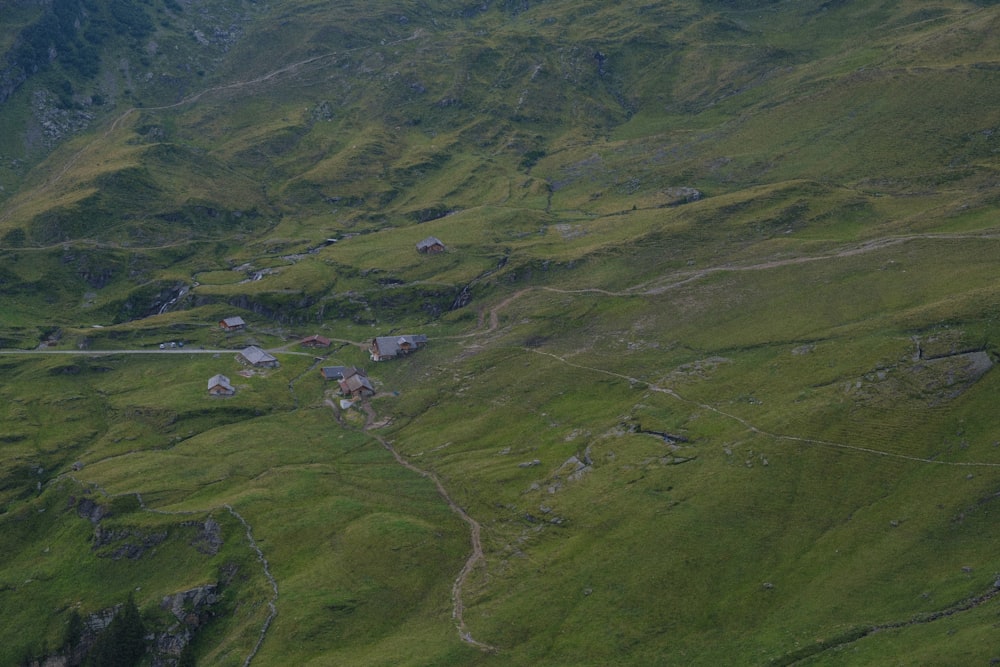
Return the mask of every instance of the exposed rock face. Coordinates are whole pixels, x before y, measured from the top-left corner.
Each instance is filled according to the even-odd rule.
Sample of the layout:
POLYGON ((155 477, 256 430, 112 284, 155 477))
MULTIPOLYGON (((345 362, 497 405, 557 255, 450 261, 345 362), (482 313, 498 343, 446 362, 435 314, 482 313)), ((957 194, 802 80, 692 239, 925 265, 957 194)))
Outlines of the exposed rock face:
POLYGON ((92 549, 96 551, 104 547, 115 545, 112 550, 99 552, 98 556, 119 560, 124 557, 135 561, 140 558, 149 550, 157 546, 166 540, 169 534, 165 531, 146 533, 134 528, 112 529, 107 529, 99 524, 95 528, 92 549))
POLYGON ((993 368, 994 363, 986 351, 970 351, 930 358, 925 357, 923 361, 914 365, 910 371, 913 381, 930 401, 931 405, 936 405, 955 398, 967 390, 993 368))
POLYGON ((922 401, 931 407, 938 406, 956 398, 972 387, 995 366, 994 361, 988 352, 979 350, 961 351, 930 356, 927 349, 918 348, 917 356, 904 362, 879 367, 844 385, 844 392, 861 403, 890 403, 905 397, 922 401))
MULTIPOLYGON (((220 569, 222 580, 164 596, 160 604, 161 608, 170 612, 173 619, 146 634, 147 654, 153 667, 175 667, 179 662, 182 654, 200 629, 218 613, 214 607, 221 600, 220 587, 230 582, 238 570, 236 564, 229 564, 220 569)), ((110 509, 87 497, 70 497, 66 510, 75 510, 77 515, 90 521, 94 526, 91 550, 99 557, 113 560, 142 558, 145 554, 167 540, 170 534, 167 529, 155 531, 145 530, 132 526, 106 526, 101 521, 111 516, 110 509)), ((122 604, 84 616, 79 641, 65 652, 38 658, 32 663, 34 667, 75 667, 82 664, 101 633, 109 627, 122 604)), ((208 557, 218 554, 223 544, 222 526, 211 516, 202 521, 188 521, 181 523, 182 527, 197 529, 189 545, 208 557)))
POLYGON ((471 290, 469 284, 462 288, 459 294, 454 300, 449 310, 456 310, 465 307, 471 302, 472 298, 471 290))
POLYGON ((184 649, 192 640, 199 629, 213 616, 212 607, 219 601, 218 584, 208 584, 165 596, 159 607, 170 612, 177 621, 164 631, 154 634, 152 667, 167 667, 175 665, 184 649))
POLYGON ((221 527, 213 518, 209 517, 201 526, 201 529, 194 539, 190 544, 196 548, 199 552, 208 555, 216 555, 221 547, 223 543, 221 532, 221 527))
POLYGON ((110 511, 106 507, 99 504, 89 498, 84 497, 79 499, 76 504, 76 509, 77 513, 81 518, 85 518, 89 520, 94 524, 98 524, 102 518, 110 515, 110 511))
POLYGON ((666 206, 676 206, 700 200, 703 196, 702 192, 692 187, 670 187, 663 191, 667 199, 666 206))
POLYGON ((188 590, 165 596, 160 606, 173 614, 177 621, 190 626, 197 620, 192 616, 197 616, 199 612, 212 605, 218 601, 218 584, 213 583, 201 586, 188 590))
MULTIPOLYGON (((155 630, 146 636, 148 646, 147 655, 151 656, 150 664, 154 667, 175 667, 179 662, 181 654, 202 626, 214 615, 213 607, 220 600, 218 583, 210 583, 164 597, 159 607, 170 612, 176 621, 165 629, 155 630)), ((54 654, 39 658, 30 663, 34 667, 77 667, 83 664, 100 634, 107 629, 123 605, 117 605, 88 615, 83 620, 82 632, 77 644, 65 653, 54 654)))
POLYGON ((59 107, 55 96, 47 91, 41 90, 34 93, 32 99, 32 107, 36 121, 41 129, 42 137, 42 143, 45 148, 52 148, 65 138, 86 129, 95 118, 95 113, 80 110, 64 109, 59 107))
POLYGON ((121 606, 116 604, 116 606, 96 612, 87 616, 84 622, 84 637, 90 636, 90 642, 85 642, 89 645, 92 641, 94 637, 108 627, 121 606))

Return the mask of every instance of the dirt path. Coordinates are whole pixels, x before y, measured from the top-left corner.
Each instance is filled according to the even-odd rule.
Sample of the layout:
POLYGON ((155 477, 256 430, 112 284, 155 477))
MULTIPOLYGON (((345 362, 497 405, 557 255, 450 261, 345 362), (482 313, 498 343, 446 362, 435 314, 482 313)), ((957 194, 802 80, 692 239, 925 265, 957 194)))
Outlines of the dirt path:
POLYGON ((520 290, 511 295, 490 309, 488 317, 488 324, 486 330, 481 330, 486 323, 484 315, 480 313, 477 323, 477 330, 470 333, 442 337, 442 339, 451 340, 458 340, 481 336, 495 331, 499 326, 499 313, 516 300, 528 293, 541 288, 529 287, 520 290))
POLYGON ((253 537, 252 527, 245 518, 233 509, 231 505, 225 504, 224 508, 244 526, 247 539, 251 547, 255 552, 258 560, 261 564, 266 578, 271 586, 273 593, 268 605, 269 612, 260 630, 257 641, 252 649, 243 662, 243 667, 248 667, 260 649, 266 637, 268 631, 277 614, 277 604, 279 593, 277 582, 270 570, 268 562, 263 552, 253 537))
POLYGON ((977 467, 1000 468, 1000 463, 986 462, 946 461, 917 457, 844 443, 770 432, 759 427, 741 417, 724 411, 712 405, 685 398, 673 389, 658 386, 647 381, 611 371, 575 363, 561 356, 552 353, 530 348, 522 348, 526 351, 551 358, 572 367, 621 379, 633 384, 645 386, 651 391, 665 394, 675 399, 715 413, 739 423, 752 433, 774 439, 832 448, 843 449, 882 457, 899 459, 918 463, 958 467, 977 467))
POLYGON ((497 329, 499 325, 499 312, 504 309, 513 302, 531 290, 531 288, 525 288, 511 295, 496 306, 490 311, 489 324, 489 328, 486 332, 491 332, 497 329))
MULTIPOLYGON (((123 354, 128 355, 140 355, 144 354, 167 355, 204 354, 237 354, 241 350, 233 349, 195 349, 188 347, 187 348, 157 349, 131 349, 109 350, 74 349, 59 350, 45 349, 26 350, 20 349, 0 349, 0 354, 21 355, 60 355, 93 356, 106 356, 123 354)), ((282 348, 271 348, 264 351, 275 353, 302 356, 316 356, 307 352, 292 351, 282 348)))
MULTIPOLYGON (((833 260, 857 255, 916 240, 1000 239, 1000 233, 943 234, 928 233, 876 239, 854 246, 846 247, 834 252, 821 255, 783 259, 749 265, 712 267, 693 272, 679 280, 651 287, 666 276, 617 292, 594 288, 568 290, 550 287, 530 287, 522 289, 506 298, 491 309, 489 315, 489 328, 484 332, 478 332, 450 338, 465 338, 495 331, 499 325, 499 313, 517 299, 537 289, 564 294, 596 294, 619 297, 656 295, 715 273, 730 271, 758 271, 816 261, 833 260)), ((953 462, 917 457, 844 443, 769 432, 736 415, 724 411, 714 406, 687 399, 672 389, 658 386, 643 380, 607 370, 576 364, 559 355, 530 348, 523 348, 527 351, 556 359, 560 362, 579 369, 616 377, 634 384, 645 385, 652 391, 666 394, 676 399, 715 413, 738 422, 753 433, 779 440, 846 450, 882 457, 911 461, 916 463, 962 467, 979 467, 1000 468, 1000 463, 980 462, 953 462)))
MULTIPOLYGON (((399 465, 416 474, 431 481, 435 486, 438 493, 452 511, 456 514, 469 526, 470 534, 471 552, 452 586, 452 615, 459 635, 462 641, 486 652, 496 652, 498 648, 474 638, 464 619, 464 588, 469 578, 475 569, 484 559, 481 537, 482 526, 454 501, 439 478, 432 472, 419 468, 407 460, 393 447, 391 443, 373 430, 377 423, 377 415, 368 401, 362 401, 359 405, 366 414, 365 432, 390 452, 399 465)), ((338 421, 342 423, 333 402, 327 399, 326 404, 332 408, 338 421)))
POLYGON ((385 439, 375 433, 368 433, 389 451, 401 466, 433 482, 439 494, 445 501, 451 510, 455 513, 469 526, 472 551, 452 586, 453 618, 462 641, 488 652, 495 652, 497 648, 473 638, 464 620, 464 587, 475 568, 484 558, 481 540, 481 525, 454 501, 438 477, 433 473, 419 468, 408 461, 385 439))
POLYGON ((465 339, 491 333, 498 329, 500 313, 518 299, 536 290, 572 295, 592 294, 613 297, 632 297, 655 296, 718 273, 760 271, 820 261, 829 261, 859 255, 918 240, 962 240, 971 239, 1000 240, 1000 233, 925 233, 875 239, 856 245, 848 246, 827 254, 794 257, 744 265, 733 265, 727 264, 691 271, 670 272, 664 275, 619 291, 613 291, 595 287, 575 289, 565 289, 546 286, 524 288, 510 295, 489 310, 487 328, 483 330, 486 318, 481 312, 477 321, 477 330, 471 333, 442 337, 449 340, 465 339))
POLYGON ((832 260, 855 256, 918 240, 964 240, 971 239, 994 240, 1000 239, 1000 233, 923 233, 873 239, 857 245, 852 245, 824 254, 793 257, 743 265, 735 265, 727 264, 690 271, 677 271, 616 292, 595 288, 588 288, 577 290, 565 290, 547 287, 539 288, 566 294, 581 293, 601 294, 609 296, 654 296, 704 278, 717 273, 734 272, 759 271, 815 262, 832 260))
POLYGON ((780 658, 773 660, 768 664, 784 667, 789 667, 811 659, 823 653, 839 650, 872 635, 882 631, 899 629, 931 623, 979 607, 1000 595, 1000 580, 984 593, 971 597, 943 610, 919 615, 908 620, 888 623, 858 629, 841 640, 834 639, 828 642, 818 642, 812 646, 801 648, 780 658))

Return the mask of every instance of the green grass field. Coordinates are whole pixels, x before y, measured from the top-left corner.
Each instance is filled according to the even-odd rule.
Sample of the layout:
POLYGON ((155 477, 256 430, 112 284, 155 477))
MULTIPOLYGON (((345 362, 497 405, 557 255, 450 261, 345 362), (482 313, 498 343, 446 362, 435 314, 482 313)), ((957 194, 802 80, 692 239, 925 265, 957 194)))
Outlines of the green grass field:
POLYGON ((73 614, 92 619, 133 596, 150 630, 192 633, 183 659, 206 665, 966 665, 998 660, 995 527, 1000 441, 995 405, 1000 318, 998 201, 997 6, 988 2, 785 3, 711 0, 657 3, 339 3, 207 1, 202 8, 161 0, 113 16, 109 5, 4 9, 0 24, 0 302, 0 664, 21 665, 64 654, 73 614), (349 407, 318 369, 326 364, 364 367, 378 393, 349 407), (429 345, 402 359, 373 363, 365 347, 375 336, 423 333, 429 345), (164 597, 217 584, 218 601, 179 620, 163 604, 164 597), (279 368, 247 370, 235 354, 251 343, 273 351, 279 368), (47 31, 62 31, 55 57, 28 60, 47 31), (236 395, 210 398, 205 382, 219 372, 231 379, 236 395), (415 244, 434 235, 448 247, 442 254, 418 254, 415 244), (296 343, 311 333, 334 339, 330 348, 306 350, 296 343), (88 47, 100 55, 96 74, 75 59, 88 47), (239 314, 247 329, 226 334, 217 322, 239 314))

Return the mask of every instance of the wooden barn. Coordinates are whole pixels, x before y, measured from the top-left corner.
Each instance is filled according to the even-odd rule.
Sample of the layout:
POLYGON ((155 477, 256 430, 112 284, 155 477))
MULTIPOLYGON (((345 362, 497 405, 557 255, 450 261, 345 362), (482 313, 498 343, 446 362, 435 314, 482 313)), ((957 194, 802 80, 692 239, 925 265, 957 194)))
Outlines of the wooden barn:
POLYGON ((418 349, 427 343, 427 336, 422 334, 408 335, 377 337, 373 340, 370 347, 372 361, 381 361, 394 358, 408 354, 418 349))
POLYGON ((248 365, 256 367, 275 368, 279 366, 277 358, 257 346, 250 346, 239 352, 237 357, 240 362, 248 365))
POLYGON ((416 244, 416 248, 418 252, 426 254, 435 254, 445 251, 446 248, 442 241, 433 236, 430 236, 416 244))
POLYGON ((241 330, 246 327, 246 322, 239 316, 234 316, 223 319, 219 323, 220 328, 227 332, 232 332, 241 330))
POLYGON ((217 374, 208 380, 208 393, 212 396, 231 396, 235 394, 235 389, 231 384, 229 378, 221 374, 217 374))

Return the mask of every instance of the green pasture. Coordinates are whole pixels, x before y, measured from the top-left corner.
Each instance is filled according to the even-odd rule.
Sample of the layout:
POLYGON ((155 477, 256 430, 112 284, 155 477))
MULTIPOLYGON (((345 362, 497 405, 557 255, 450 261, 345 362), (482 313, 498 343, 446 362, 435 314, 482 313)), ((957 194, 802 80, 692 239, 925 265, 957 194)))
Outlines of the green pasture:
POLYGON ((0 354, 0 664, 23 664, 57 654, 73 611, 86 618, 133 597, 150 625, 170 625, 163 597, 215 582, 221 599, 190 647, 198 664, 243 665, 263 634, 253 665, 791 665, 984 664, 997 658, 995 520, 1000 441, 996 411, 999 307, 996 179, 1000 136, 996 78, 998 6, 984 2, 765 3, 712 0, 650 4, 564 1, 447 6, 440 2, 247 4, 209 0, 198 11, 168 1, 134 7, 152 26, 142 38, 112 31, 96 42, 99 74, 73 69, 74 40, 57 40, 34 71, 16 69, 44 14, 68 11, 63 32, 94 27, 70 4, 0 11, 0 60, 9 65, 0 124, 0 348, 56 354, 0 354), (349 407, 318 369, 328 364, 363 367, 378 393, 349 407), (428 345, 401 359, 372 363, 365 346, 374 336, 427 334, 428 345), (465 630, 484 652, 458 634, 454 587, 473 550, 472 529, 450 502, 479 525, 483 557, 462 582, 465 630), (247 369, 235 354, 251 343, 274 351, 278 369, 247 369), (218 372, 230 378, 236 395, 209 398, 205 383, 218 372), (330 349, 303 350, 297 340, 313 333, 335 339, 330 349), (199 537, 208 519, 218 523, 222 544, 214 551, 199 537), (420 255, 415 244, 432 235, 448 250, 420 255), (218 321, 243 316, 247 329, 227 334, 218 321))

